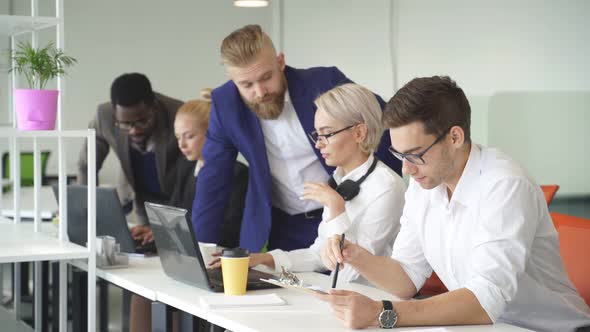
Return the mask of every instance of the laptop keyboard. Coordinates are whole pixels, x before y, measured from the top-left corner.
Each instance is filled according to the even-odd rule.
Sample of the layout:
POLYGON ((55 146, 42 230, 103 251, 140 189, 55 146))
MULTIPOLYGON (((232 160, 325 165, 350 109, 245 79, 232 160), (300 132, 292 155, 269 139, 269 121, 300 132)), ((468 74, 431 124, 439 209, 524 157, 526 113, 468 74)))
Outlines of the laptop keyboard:
POLYGON ((142 245, 141 241, 135 241, 135 252, 139 254, 150 253, 156 253, 157 251, 155 241, 152 241, 142 245))
MULTIPOLYGON (((263 278, 265 279, 274 278, 274 276, 268 273, 267 273, 252 269, 249 269, 248 274, 248 283, 261 283, 260 279, 263 278)), ((222 284, 222 271, 219 267, 218 269, 207 269, 208 275, 211 281, 216 283, 222 284)))

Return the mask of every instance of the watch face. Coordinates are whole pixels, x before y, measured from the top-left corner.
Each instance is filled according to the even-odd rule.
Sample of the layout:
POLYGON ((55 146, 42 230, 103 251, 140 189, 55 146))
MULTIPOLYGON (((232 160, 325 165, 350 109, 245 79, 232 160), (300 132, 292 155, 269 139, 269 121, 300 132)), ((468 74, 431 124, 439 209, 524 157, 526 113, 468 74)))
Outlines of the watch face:
POLYGON ((395 325, 397 321, 397 316, 394 310, 383 310, 380 315, 379 317, 379 321, 382 328, 393 328, 395 325))

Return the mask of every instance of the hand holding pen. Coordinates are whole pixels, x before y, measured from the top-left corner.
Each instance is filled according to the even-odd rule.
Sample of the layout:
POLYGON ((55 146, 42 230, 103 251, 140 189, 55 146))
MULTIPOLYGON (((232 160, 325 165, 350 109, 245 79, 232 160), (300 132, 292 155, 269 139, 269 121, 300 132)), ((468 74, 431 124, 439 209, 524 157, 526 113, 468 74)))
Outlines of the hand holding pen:
POLYGON ((328 239, 321 253, 321 259, 327 269, 335 271, 337 263, 339 270, 343 269, 346 263, 354 266, 361 263, 366 257, 366 255, 372 255, 367 250, 353 243, 348 240, 342 239, 341 235, 335 235, 328 239))
MULTIPOLYGON (((332 281, 332 288, 336 288, 337 280, 340 266, 340 262, 337 262, 335 268, 332 281)), ((345 235, 344 232, 341 236, 339 243, 339 249, 341 255, 345 239, 345 235)))

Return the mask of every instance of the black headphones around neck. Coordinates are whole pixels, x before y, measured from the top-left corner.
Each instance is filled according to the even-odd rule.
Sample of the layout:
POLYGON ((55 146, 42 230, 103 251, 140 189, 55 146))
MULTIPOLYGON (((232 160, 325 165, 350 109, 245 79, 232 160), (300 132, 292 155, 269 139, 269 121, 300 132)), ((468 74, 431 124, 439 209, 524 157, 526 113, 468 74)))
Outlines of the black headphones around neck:
POLYGON ((376 167, 378 161, 377 157, 374 157, 374 161, 368 170, 363 177, 356 181, 348 179, 337 185, 332 175, 328 181, 329 186, 338 192, 342 198, 346 201, 350 201, 359 194, 360 190, 360 186, 369 175, 373 172, 376 167))

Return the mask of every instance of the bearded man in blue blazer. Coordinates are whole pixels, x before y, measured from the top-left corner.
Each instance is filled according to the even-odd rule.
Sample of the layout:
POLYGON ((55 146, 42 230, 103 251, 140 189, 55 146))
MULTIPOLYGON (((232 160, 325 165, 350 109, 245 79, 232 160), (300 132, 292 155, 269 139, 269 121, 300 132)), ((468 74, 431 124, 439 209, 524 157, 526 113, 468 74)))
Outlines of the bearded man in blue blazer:
MULTIPOLYGON (((318 225, 321 221, 322 205, 315 201, 300 200, 305 182, 326 182, 334 169, 328 166, 308 136, 314 130, 315 98, 331 88, 351 81, 335 67, 320 67, 305 69, 296 69, 285 65, 284 54, 277 54, 270 37, 257 25, 248 25, 233 32, 224 39, 221 46, 221 57, 231 80, 212 91, 212 104, 209 126, 203 151, 204 165, 199 174, 193 206, 192 222, 198 241, 217 243, 225 210, 231 192, 233 167, 239 151, 249 164, 249 180, 240 232, 240 246, 254 252, 260 251, 268 240, 268 249, 292 250, 309 247, 317 236, 318 225)), ((390 145, 389 137, 385 133, 376 156, 399 174, 401 165, 387 150, 390 145)))

